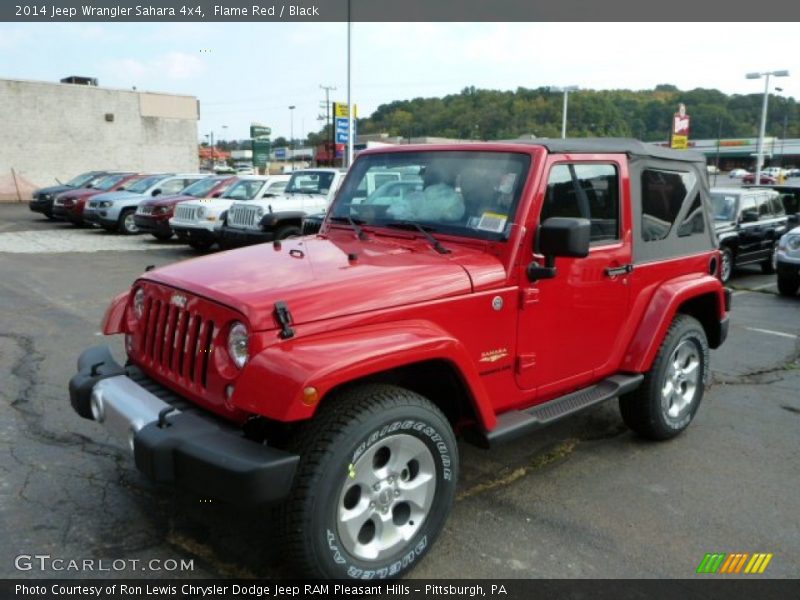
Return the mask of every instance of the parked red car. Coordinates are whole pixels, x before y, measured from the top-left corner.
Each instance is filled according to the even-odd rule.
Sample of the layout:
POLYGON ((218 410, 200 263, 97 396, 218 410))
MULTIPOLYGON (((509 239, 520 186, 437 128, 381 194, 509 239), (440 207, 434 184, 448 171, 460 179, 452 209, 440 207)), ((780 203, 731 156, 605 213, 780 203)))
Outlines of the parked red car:
POLYGON ((144 175, 129 172, 110 174, 101 180, 91 188, 82 188, 62 193, 54 200, 52 212, 54 217, 67 220, 76 225, 83 225, 83 211, 88 199, 97 194, 124 189, 126 185, 140 178, 144 175))
MULTIPOLYGON (((777 183, 777 179, 769 174, 762 173, 760 177, 760 185, 773 185, 777 183)), ((742 177, 742 183, 747 184, 753 184, 755 180, 755 173, 750 173, 742 177)))
POLYGON ((149 199, 141 202, 134 216, 135 223, 139 230, 150 233, 158 240, 167 240, 171 238, 174 232, 169 225, 169 220, 174 214, 175 206, 180 202, 200 198, 216 198, 222 195, 225 191, 237 178, 236 176, 224 175, 208 177, 195 182, 187 187, 179 194, 149 199))
MULTIPOLYGON (((485 448, 527 434, 598 403, 618 397, 622 421, 644 438, 673 439, 691 424, 710 380, 709 351, 726 340, 731 294, 719 280, 720 253, 713 226, 704 155, 627 140, 594 138, 504 143, 411 145, 360 152, 330 207, 319 234, 260 244, 148 270, 110 304, 103 321, 103 334, 123 334, 126 358, 118 364, 107 345, 84 350, 68 389, 76 413, 101 423, 127 446, 138 469, 155 481, 186 487, 203 497, 256 506, 283 500, 282 549, 297 574, 324 579, 380 579, 400 577, 420 562, 443 528, 456 495, 460 460, 456 434, 485 448), (400 196, 394 179, 368 194, 368 181, 389 172, 422 185, 400 196)), ((680 445, 671 445, 670 456, 680 456, 680 445)))

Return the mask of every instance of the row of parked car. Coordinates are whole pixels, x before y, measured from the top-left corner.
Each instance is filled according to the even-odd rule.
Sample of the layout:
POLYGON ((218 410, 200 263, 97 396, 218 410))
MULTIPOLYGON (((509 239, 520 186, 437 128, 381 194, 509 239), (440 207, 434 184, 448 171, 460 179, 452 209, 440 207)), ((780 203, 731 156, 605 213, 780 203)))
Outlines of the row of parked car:
POLYGON ((207 250, 216 244, 223 248, 281 239, 300 234, 305 215, 324 212, 342 181, 345 173, 342 169, 315 168, 298 170, 290 174, 262 176, 215 175, 192 173, 169 173, 149 174, 126 172, 95 171, 82 174, 65 184, 36 190, 29 208, 52 219, 66 220, 80 226, 93 225, 128 235, 147 233, 162 241, 168 240, 174 236, 198 250, 207 250))
MULTIPOLYGON (((344 178, 345 170, 327 168, 300 169, 290 175, 248 176, 167 173, 155 174, 97 171, 80 175, 64 185, 37 190, 30 204, 30 209, 54 219, 65 219, 77 225, 92 224, 125 234, 149 233, 162 242, 176 236, 196 250, 205 251, 216 245, 227 248, 277 240, 318 230, 328 206, 344 178)), ((711 191, 715 222, 721 250, 721 279, 727 283, 737 266, 759 264, 765 273, 777 273, 779 292, 794 296, 800 284, 800 186, 743 187, 714 187, 711 191)), ((400 180, 400 173, 378 173, 365 177, 363 195, 396 195, 420 185, 418 181, 400 180)))

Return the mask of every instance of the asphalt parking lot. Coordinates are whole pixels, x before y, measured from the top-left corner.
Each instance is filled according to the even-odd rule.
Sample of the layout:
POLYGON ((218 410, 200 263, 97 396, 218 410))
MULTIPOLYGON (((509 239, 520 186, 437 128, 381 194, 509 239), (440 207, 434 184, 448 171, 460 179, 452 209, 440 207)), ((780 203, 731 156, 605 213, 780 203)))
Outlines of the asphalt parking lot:
MULTIPOLYGON (((713 383, 693 425, 678 439, 660 444, 641 441, 623 426, 613 402, 491 452, 461 444, 462 470, 458 499, 444 534, 412 577, 691 578, 707 552, 768 552, 774 555, 764 577, 797 577, 800 572, 800 521, 797 517, 800 464, 800 299, 777 296, 774 278, 754 269, 737 272, 730 338, 721 350, 712 352, 713 383)), ((80 350, 99 341, 98 324, 110 298, 127 287, 149 264, 162 265, 196 255, 187 247, 142 236, 128 238, 47 221, 20 205, 0 205, 0 532, 0 577, 108 577, 109 573, 44 570, 17 571, 14 558, 21 554, 49 554, 58 558, 115 560, 194 559, 194 571, 152 573, 129 567, 110 575, 139 577, 280 576, 283 570, 268 511, 240 511, 153 486, 136 472, 131 457, 98 426, 76 416, 69 405, 67 385, 80 350)), ((120 357, 120 340, 109 340, 120 357)))

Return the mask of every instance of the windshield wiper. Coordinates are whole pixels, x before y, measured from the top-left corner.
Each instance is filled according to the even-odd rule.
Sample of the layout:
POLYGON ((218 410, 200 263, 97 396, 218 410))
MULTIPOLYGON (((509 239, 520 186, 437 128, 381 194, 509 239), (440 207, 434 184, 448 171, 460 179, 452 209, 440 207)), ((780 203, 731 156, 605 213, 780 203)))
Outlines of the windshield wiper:
POLYGON ((443 254, 451 253, 452 251, 446 248, 435 238, 431 235, 431 231, 437 231, 431 227, 425 227, 414 221, 394 221, 396 222, 387 223, 386 226, 392 228, 404 229, 408 230, 415 229, 421 233, 428 241, 438 253, 443 254))
POLYGON ((350 224, 356 233, 359 239, 363 241, 367 239, 367 235, 360 226, 366 222, 362 220, 356 220, 348 216, 345 217, 341 216, 332 216, 329 220, 336 222, 346 222, 350 224))

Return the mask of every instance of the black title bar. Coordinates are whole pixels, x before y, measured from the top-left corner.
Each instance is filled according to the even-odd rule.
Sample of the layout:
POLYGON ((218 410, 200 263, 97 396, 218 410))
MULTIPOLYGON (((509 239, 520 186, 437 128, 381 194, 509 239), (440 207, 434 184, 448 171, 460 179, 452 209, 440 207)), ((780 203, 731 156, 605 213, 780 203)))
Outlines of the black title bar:
MULTIPOLYGON (((751 0, 672 0, 661 2, 633 0, 303 0, 288 2, 268 0, 4 0, 0 4, 0 21, 23 22, 85 22, 90 21, 119 22, 283 22, 544 22, 551 21, 574 22, 650 21, 659 22, 677 22, 674 34, 653 42, 667 45, 691 43, 682 37, 679 22, 732 22, 773 21, 778 14, 783 22, 800 20, 800 3, 781 0, 760 0, 755 11, 751 0)), ((600 28, 596 34, 599 47, 605 42, 600 28)))

